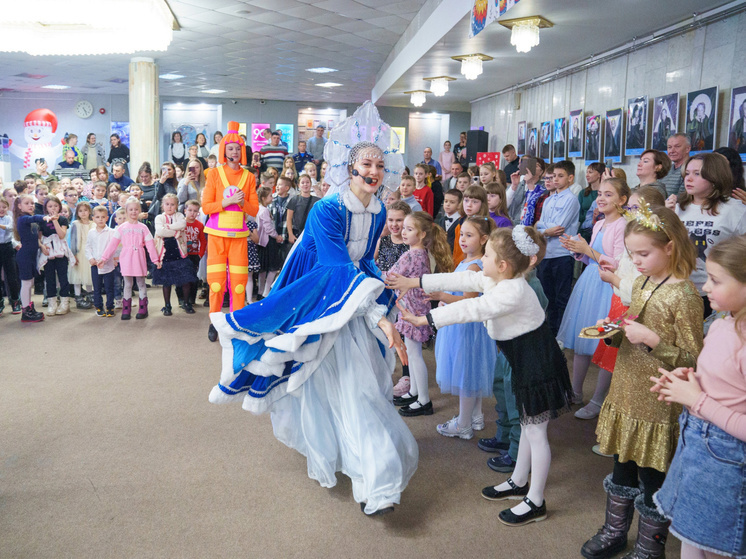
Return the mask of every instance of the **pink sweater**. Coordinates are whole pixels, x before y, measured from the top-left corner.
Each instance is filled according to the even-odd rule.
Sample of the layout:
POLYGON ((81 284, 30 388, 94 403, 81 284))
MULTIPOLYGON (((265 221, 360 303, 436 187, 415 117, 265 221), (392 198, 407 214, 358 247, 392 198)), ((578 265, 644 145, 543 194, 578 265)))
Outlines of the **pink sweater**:
POLYGON ((729 434, 746 442, 746 345, 739 337, 735 327, 735 320, 731 317, 717 320, 710 326, 703 349, 698 358, 696 376, 700 382, 703 392, 691 410, 694 415, 710 422, 729 434))

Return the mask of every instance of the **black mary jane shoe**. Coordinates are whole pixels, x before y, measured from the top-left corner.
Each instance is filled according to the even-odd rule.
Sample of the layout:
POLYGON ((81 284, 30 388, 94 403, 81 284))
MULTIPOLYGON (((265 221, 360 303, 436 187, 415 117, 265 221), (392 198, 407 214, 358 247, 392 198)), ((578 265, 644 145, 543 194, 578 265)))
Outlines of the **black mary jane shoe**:
POLYGON ((211 323, 208 329, 208 338, 210 342, 216 342, 218 338, 218 333, 214 326, 211 323))
POLYGON ((164 316, 172 316, 172 309, 171 305, 166 304, 161 310, 164 316))
POLYGON ((503 524, 509 526, 522 526, 532 522, 537 522, 545 520, 547 516, 546 507, 546 502, 545 499, 541 506, 536 506, 528 497, 524 497, 522 501, 530 507, 530 510, 524 514, 518 515, 514 514, 510 509, 505 509, 499 513, 499 521, 503 524))
POLYGON ((495 501, 509 499, 516 500, 520 500, 529 493, 529 484, 528 482, 522 487, 517 486, 512 480, 512 478, 508 478, 507 482, 510 486, 510 489, 501 491, 497 490, 495 486, 485 487, 482 491, 482 495, 484 499, 495 501))
POLYGON ((377 510, 369 514, 365 512, 366 503, 362 502, 360 504, 361 510, 366 516, 371 517, 382 516, 389 513, 394 512, 394 506, 392 505, 377 510))
POLYGON ((403 406, 407 406, 417 401, 418 395, 413 396, 408 392, 401 396, 396 396, 392 399, 395 406, 399 407, 403 406))
POLYGON ((187 314, 195 314, 195 310, 190 302, 186 302, 182 307, 187 314))
POLYGON ((398 410, 400 415, 407 417, 412 417, 424 415, 433 415, 433 410, 432 401, 418 407, 414 408, 410 405, 402 407, 398 410))

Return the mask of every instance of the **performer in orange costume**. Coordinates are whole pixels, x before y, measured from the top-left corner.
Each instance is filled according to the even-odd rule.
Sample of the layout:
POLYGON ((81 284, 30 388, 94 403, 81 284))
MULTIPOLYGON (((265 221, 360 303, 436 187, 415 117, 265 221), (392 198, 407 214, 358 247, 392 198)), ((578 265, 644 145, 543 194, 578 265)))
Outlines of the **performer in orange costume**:
MULTIPOLYGON (((210 312, 221 312, 224 295, 227 287, 230 295, 230 310, 235 311, 244 307, 246 286, 248 275, 247 239, 249 232, 246 222, 246 214, 256 216, 258 209, 255 178, 252 172, 240 167, 247 164, 244 142, 238 134, 238 123, 230 121, 228 125, 228 131, 220 143, 218 162, 223 164, 209 171, 202 197, 202 209, 209 217, 204 231, 208 236, 207 259, 207 280, 209 287, 210 312)), ((217 339, 217 331, 210 324, 208 336, 211 342, 217 339)))

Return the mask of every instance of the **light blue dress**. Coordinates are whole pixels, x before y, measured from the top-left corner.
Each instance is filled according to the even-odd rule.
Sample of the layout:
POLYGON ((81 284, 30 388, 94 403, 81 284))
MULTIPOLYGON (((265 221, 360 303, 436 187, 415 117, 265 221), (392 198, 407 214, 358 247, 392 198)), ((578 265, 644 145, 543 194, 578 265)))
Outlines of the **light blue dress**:
MULTIPOLYGON (((456 324, 442 327, 438 330, 435 344, 436 370, 436 379, 441 392, 466 397, 490 397, 493 392, 493 377, 497 352, 495 341, 490 338, 483 323, 475 322, 463 324, 456 324)), ((483 266, 481 259, 466 262, 462 261, 456 268, 456 272, 466 271, 470 265, 477 264, 481 270, 483 266)), ((463 295, 463 292, 449 292, 453 295, 463 295)))
MULTIPOLYGON (((335 486, 337 470, 351 477, 355 501, 367 503, 364 511, 371 514, 385 504, 400 503, 400 495, 416 469, 419 455, 416 441, 392 404, 394 355, 376 322, 393 308, 394 295, 385 288, 373 259, 376 244, 386 220, 384 205, 374 197, 366 208, 350 191, 325 197, 311 208, 304 233, 288 259, 268 297, 231 314, 211 313, 211 319, 218 332, 224 355, 220 383, 212 389, 209 400, 214 403, 241 401, 244 408, 256 414, 270 410, 275 437, 307 457, 308 475, 325 487, 335 486)), ((245 430, 231 426, 241 441, 245 430)))
MULTIPOLYGON (((599 340, 579 338, 578 335, 583 328, 595 325, 600 320, 607 316, 610 308, 613 291, 611 284, 605 282, 600 278, 598 264, 592 259, 577 281, 567 305, 558 334, 558 339, 564 344, 565 348, 572 349, 577 355, 592 355, 598 346, 599 340)), ((602 243, 605 230, 601 228, 594 241, 592 247, 596 252, 603 254, 602 243)))

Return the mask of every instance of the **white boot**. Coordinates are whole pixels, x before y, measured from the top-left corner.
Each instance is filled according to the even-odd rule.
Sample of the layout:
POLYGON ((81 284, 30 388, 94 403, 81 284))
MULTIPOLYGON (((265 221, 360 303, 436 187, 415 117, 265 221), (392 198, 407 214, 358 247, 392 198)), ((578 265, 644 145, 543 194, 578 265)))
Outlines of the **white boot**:
POLYGON ((64 315, 69 313, 70 309, 70 304, 69 297, 60 297, 60 304, 57 310, 56 315, 64 315))
POLYGON ((52 297, 48 299, 48 306, 46 310, 46 316, 53 316, 57 313, 58 307, 57 297, 52 297))

